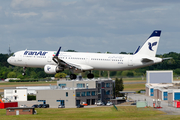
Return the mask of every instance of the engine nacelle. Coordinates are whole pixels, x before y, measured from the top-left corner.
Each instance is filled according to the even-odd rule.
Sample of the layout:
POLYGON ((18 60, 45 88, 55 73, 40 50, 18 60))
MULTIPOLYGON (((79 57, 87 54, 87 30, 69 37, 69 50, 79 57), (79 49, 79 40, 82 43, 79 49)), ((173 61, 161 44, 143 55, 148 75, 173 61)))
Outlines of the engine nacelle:
POLYGON ((54 74, 64 71, 64 68, 56 65, 45 65, 44 68, 45 73, 50 74, 54 74))

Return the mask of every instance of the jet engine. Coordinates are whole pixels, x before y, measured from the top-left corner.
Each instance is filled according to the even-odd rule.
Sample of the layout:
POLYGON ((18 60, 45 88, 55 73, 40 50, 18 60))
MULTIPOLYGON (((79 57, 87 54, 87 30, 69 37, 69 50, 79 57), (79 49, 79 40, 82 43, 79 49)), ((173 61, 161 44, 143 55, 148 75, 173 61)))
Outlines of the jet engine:
POLYGON ((45 65, 44 68, 45 73, 50 74, 54 74, 64 71, 64 68, 56 65, 45 65))

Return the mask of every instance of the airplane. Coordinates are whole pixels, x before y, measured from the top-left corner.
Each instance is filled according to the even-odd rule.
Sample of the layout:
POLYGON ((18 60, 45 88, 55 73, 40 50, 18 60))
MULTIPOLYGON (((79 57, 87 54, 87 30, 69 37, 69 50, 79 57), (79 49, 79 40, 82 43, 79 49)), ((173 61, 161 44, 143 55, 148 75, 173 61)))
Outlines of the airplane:
POLYGON ((77 76, 73 73, 78 73, 82 72, 89 71, 87 78, 91 79, 95 77, 92 73, 92 70, 114 71, 120 71, 133 69, 148 66, 162 62, 165 59, 169 59, 167 58, 161 58, 155 57, 157 50, 161 33, 161 30, 154 30, 153 32, 143 45, 142 47, 139 46, 133 55, 127 54, 116 54, 96 53, 74 52, 60 52, 61 50, 61 46, 56 53, 56 51, 50 51, 30 50, 26 50, 15 52, 12 56, 7 59, 8 63, 15 66, 19 66, 23 67, 23 73, 21 74, 25 75, 25 71, 27 67, 44 68, 45 73, 50 74, 55 74, 64 71, 64 69, 69 69, 71 73, 70 75, 70 79, 76 79, 77 76))

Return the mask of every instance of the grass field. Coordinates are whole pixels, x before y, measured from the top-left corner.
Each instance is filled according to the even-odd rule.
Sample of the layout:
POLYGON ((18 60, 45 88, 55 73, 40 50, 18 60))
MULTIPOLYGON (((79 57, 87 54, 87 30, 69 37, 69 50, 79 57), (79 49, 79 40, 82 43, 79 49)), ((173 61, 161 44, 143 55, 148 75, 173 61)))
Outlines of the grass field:
POLYGON ((0 83, 0 87, 10 87, 23 86, 37 86, 50 85, 50 84, 53 85, 57 85, 57 81, 49 82, 41 81, 43 82, 39 81, 41 82, 4 82, 0 83))
POLYGON ((109 120, 111 119, 116 120, 160 120, 178 120, 180 119, 180 115, 176 116, 177 115, 165 115, 167 114, 161 111, 155 110, 152 108, 144 108, 138 109, 134 106, 118 106, 118 110, 120 111, 116 111, 114 107, 106 107, 86 108, 79 108, 51 109, 52 108, 46 109, 40 109, 42 108, 36 109, 38 114, 34 115, 26 115, 12 116, 8 116, 6 115, 6 111, 5 109, 1 109, 0 112, 0 119, 3 120, 87 120, 85 119, 92 120, 100 120, 98 119, 109 120))
POLYGON ((139 91, 140 90, 145 89, 145 83, 140 83, 138 84, 124 84, 124 91, 139 91))

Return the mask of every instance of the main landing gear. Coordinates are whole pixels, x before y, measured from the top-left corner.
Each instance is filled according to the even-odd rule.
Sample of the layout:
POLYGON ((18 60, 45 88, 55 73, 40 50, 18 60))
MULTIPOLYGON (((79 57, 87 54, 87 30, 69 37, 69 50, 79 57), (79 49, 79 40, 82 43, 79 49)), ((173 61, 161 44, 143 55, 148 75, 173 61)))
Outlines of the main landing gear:
POLYGON ((87 76, 88 79, 93 79, 94 78, 94 74, 93 74, 90 72, 87 76))
POLYGON ((78 77, 74 74, 70 74, 70 79, 72 80, 77 78, 78 77))
MULTIPOLYGON (((87 76, 88 79, 93 79, 94 78, 94 74, 91 73, 91 70, 90 72, 87 76)), ((78 77, 74 74, 70 74, 70 79, 72 80, 77 78, 78 77)))

